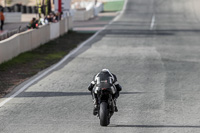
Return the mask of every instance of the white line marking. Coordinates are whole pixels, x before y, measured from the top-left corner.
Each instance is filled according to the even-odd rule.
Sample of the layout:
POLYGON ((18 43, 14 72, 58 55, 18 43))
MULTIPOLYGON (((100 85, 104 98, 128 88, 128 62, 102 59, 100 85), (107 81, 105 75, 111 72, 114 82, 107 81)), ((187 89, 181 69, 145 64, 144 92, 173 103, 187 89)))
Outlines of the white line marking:
POLYGON ((123 8, 119 15, 112 21, 108 24, 110 24, 114 22, 115 21, 116 21, 123 15, 127 5, 128 0, 125 0, 124 3, 123 8))
MULTIPOLYGON (((38 81, 45 76, 50 72, 57 68, 58 67, 64 62, 68 59, 74 54, 78 51, 85 45, 93 39, 101 32, 106 29, 108 25, 105 25, 107 26, 103 26, 105 27, 94 34, 94 35, 87 40, 85 41, 75 49, 73 50, 60 61, 58 63, 51 67, 46 71, 34 79, 29 82, 20 89, 15 93, 1 102, 0 103, 0 108, 5 104, 14 98, 22 92, 29 87, 34 83, 38 81)), ((117 20, 113 19, 115 20, 111 21, 111 23, 109 23, 109 25, 113 23, 113 22, 117 20)), ((124 7, 122 11, 123 12, 124 12, 126 4, 125 6, 124 4, 124 7)), ((127 3, 127 0, 125 0, 125 3, 127 3)), ((118 15, 117 18, 119 18, 118 15)), ((121 13, 120 16, 122 15, 121 13)))
POLYGON ((155 15, 153 15, 152 18, 150 28, 150 30, 153 30, 155 23, 155 15))

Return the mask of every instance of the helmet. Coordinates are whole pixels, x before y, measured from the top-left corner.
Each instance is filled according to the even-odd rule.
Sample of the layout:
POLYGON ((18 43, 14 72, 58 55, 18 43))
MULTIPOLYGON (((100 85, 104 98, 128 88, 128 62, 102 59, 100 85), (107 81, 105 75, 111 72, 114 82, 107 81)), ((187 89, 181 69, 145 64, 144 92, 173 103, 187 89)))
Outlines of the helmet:
POLYGON ((110 71, 109 70, 104 68, 104 69, 101 70, 101 72, 106 72, 110 73, 110 71))
POLYGON ((110 69, 105 69, 105 68, 101 70, 101 73, 106 73, 110 75, 112 75, 110 71, 108 70, 110 69))

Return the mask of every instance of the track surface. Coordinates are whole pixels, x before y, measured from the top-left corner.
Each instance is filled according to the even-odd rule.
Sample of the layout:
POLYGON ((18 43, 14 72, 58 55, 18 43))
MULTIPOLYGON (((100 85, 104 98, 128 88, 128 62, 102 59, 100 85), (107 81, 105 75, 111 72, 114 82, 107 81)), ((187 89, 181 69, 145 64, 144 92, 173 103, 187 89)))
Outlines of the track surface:
POLYGON ((7 133, 13 132, 18 133, 26 132, 27 133, 56 133, 60 132, 73 133, 101 133, 105 132, 112 133, 192 133, 199 133, 200 129, 200 45, 200 15, 199 0, 129 0, 123 16, 98 35, 93 41, 89 43, 78 53, 56 70, 38 82, 33 85, 0 108, 0 133, 7 133), (119 112, 112 117, 110 127, 99 127, 99 120, 91 114, 93 107, 91 97, 87 90, 88 83, 92 80, 93 75, 103 68, 108 68, 118 76, 119 83, 123 86, 123 90, 118 101, 119 112))

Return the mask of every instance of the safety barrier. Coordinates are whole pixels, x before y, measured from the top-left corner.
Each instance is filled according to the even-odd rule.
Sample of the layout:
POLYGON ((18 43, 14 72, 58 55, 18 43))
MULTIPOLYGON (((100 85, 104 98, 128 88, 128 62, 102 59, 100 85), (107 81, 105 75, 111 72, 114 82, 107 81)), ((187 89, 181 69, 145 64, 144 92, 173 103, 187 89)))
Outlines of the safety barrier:
POLYGON ((52 40, 58 37, 59 37, 60 33, 60 23, 52 23, 50 26, 50 39, 52 40))
POLYGON ((78 9, 75 9, 75 6, 78 4, 76 3, 72 5, 72 9, 70 11, 73 17, 73 20, 78 21, 84 21, 94 17, 95 16, 96 16, 101 12, 103 11, 103 5, 104 4, 97 2, 95 6, 94 3, 95 2, 83 2, 79 3, 82 8, 78 9))
POLYGON ((97 3, 95 7, 94 8, 94 16, 96 16, 101 12, 103 11, 103 4, 101 3, 97 3))
MULTIPOLYGON (((32 31, 31 30, 27 31, 24 31, 26 32, 20 33, 16 36, 19 37, 19 45, 20 49, 19 53, 17 53, 15 54, 18 55, 20 53, 22 53, 32 49, 32 31)), ((13 45, 15 45, 14 43, 13 45)))
MULTIPOLYGON (((51 35, 50 30, 50 28, 49 28, 52 24, 48 25, 46 25, 42 27, 41 27, 38 29, 32 30, 32 37, 31 35, 32 43, 32 49, 37 48, 38 46, 47 42, 50 40, 50 33, 51 35)), ((59 22, 58 23, 59 25, 59 22)))
POLYGON ((32 49, 36 48, 41 45, 49 41, 58 37, 68 31, 69 27, 73 27, 67 22, 71 22, 72 21, 68 19, 73 19, 70 17, 67 18, 62 20, 56 23, 52 23, 48 25, 43 26, 38 29, 33 29, 20 33, 14 35, 9 38, 2 41, 0 41, 0 63, 7 61, 20 54, 21 53, 32 50, 32 49))
POLYGON ((0 36, 0 41, 1 41, 10 37, 15 34, 23 32, 27 30, 27 27, 21 27, 21 26, 17 29, 16 29, 6 32, 1 35, 0 36))
POLYGON ((60 35, 63 35, 65 32, 65 28, 62 27, 65 27, 65 22, 66 21, 62 20, 60 22, 60 35))
POLYGON ((94 15, 93 11, 94 12, 93 10, 95 9, 91 8, 89 9, 84 9, 78 10, 74 10, 74 13, 73 20, 78 21, 84 21, 89 19, 93 17, 94 15))
POLYGON ((16 56, 20 53, 20 38, 17 34, 13 36, 8 39, 4 40, 0 42, 0 63, 3 63, 1 62, 6 61, 16 56))

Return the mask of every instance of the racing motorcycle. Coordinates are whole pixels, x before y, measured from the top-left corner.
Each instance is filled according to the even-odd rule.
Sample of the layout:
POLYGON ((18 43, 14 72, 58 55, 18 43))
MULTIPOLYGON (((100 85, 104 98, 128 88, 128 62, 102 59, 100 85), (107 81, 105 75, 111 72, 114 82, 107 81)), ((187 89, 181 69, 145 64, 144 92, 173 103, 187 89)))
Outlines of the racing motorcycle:
POLYGON ((98 116, 100 120, 100 125, 102 126, 106 126, 110 124, 110 119, 114 113, 115 107, 115 100, 113 98, 113 90, 110 86, 109 88, 99 88, 97 92, 98 104, 98 113, 97 117, 98 116))

